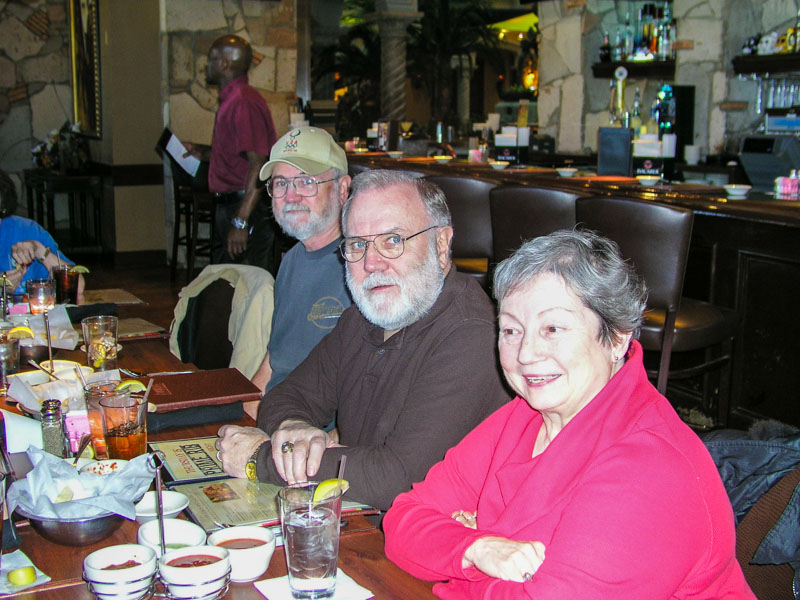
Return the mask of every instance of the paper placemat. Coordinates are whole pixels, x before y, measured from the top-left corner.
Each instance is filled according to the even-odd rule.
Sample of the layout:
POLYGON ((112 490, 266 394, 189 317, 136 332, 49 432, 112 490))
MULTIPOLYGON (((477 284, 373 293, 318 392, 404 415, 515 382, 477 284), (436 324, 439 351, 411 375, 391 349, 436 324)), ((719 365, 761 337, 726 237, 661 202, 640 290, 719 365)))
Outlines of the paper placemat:
POLYGON ((33 564, 31 560, 20 549, 2 556, 2 568, 0 571, 0 594, 7 594, 17 593, 23 590, 49 582, 51 578, 45 574, 33 564), (33 566, 36 573, 36 579, 31 583, 27 585, 16 586, 10 583, 7 576, 9 572, 27 566, 33 566))
MULTIPOLYGON (((336 588, 332 600, 364 600, 375 597, 372 592, 356 583, 353 579, 344 573, 341 568, 337 572, 336 588)), ((254 584, 257 590, 269 600, 293 600, 289 584, 287 576, 257 581, 254 584)))

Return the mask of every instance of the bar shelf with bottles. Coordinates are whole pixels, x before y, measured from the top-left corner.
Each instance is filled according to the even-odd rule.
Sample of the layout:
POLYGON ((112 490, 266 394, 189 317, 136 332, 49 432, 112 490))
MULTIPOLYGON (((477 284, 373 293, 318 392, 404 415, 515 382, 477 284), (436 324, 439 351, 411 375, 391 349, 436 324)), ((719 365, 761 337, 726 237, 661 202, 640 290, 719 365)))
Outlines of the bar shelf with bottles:
POLYGON ((735 74, 746 74, 796 72, 800 71, 800 54, 793 52, 768 55, 740 55, 733 58, 732 61, 735 74))
POLYGON ((673 43, 676 38, 676 22, 672 15, 672 0, 645 1, 639 0, 628 0, 624 16, 617 10, 620 23, 609 32, 604 32, 603 43, 598 51, 598 62, 592 66, 594 76, 600 78, 612 78, 617 67, 624 65, 631 77, 655 77, 663 79, 674 79, 675 61, 673 43))

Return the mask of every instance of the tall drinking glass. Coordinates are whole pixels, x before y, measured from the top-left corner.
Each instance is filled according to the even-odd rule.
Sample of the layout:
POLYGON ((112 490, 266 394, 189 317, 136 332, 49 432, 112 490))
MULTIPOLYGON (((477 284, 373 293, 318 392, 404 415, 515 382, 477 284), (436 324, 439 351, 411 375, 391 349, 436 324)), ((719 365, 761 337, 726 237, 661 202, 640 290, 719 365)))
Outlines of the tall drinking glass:
POLYGON ((8 338, 9 329, 2 329, 0 332, 0 395, 4 396, 7 395, 9 384, 8 376, 18 372, 19 368, 19 339, 8 338))
POLYGON ((104 397, 99 400, 107 451, 109 459, 120 459, 129 460, 146 452, 146 413, 147 403, 138 398, 130 396, 128 392, 117 392, 116 394, 104 397))
POLYGON ((87 365, 98 371, 112 370, 117 368, 117 341, 118 319, 114 316, 96 316, 84 318, 81 322, 83 337, 87 355, 87 365))
POLYGON ((28 296, 29 307, 32 314, 42 314, 54 308, 55 304, 55 282, 51 279, 31 279, 26 282, 26 289, 28 296))
POLYGON ((342 492, 338 492, 323 500, 313 502, 313 496, 317 483, 296 484, 282 488, 278 493, 285 553, 290 587, 293 597, 299 599, 331 598, 335 590, 339 542, 342 492))
POLYGON ((56 302, 59 304, 77 304, 77 294, 79 274, 75 272, 70 271, 72 265, 61 263, 52 271, 55 282, 56 290, 56 302))
POLYGON ((87 384, 84 388, 84 394, 90 428, 91 442, 97 459, 104 459, 108 458, 106 442, 103 427, 103 423, 100 405, 100 400, 103 398, 113 396, 117 394, 116 388, 120 381, 118 380, 109 380, 107 381, 95 382, 87 384))

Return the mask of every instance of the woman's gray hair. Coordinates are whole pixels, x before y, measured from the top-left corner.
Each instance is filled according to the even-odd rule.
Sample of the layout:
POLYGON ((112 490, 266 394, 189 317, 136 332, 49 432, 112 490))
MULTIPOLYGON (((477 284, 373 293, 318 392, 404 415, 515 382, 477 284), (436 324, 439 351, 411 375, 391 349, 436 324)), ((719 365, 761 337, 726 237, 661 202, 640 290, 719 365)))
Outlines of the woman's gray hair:
POLYGON ((361 172, 352 179, 349 196, 342 209, 342 228, 346 236, 346 222, 351 202, 356 195, 371 191, 376 191, 396 185, 409 185, 416 189, 425 209, 426 213, 431 218, 431 224, 440 227, 451 226, 452 222, 450 213, 444 193, 439 186, 411 172, 399 170, 387 170, 375 169, 361 172))
POLYGON ((570 289, 578 296, 585 306, 597 314, 601 321, 600 341, 605 345, 618 341, 623 334, 632 333, 634 339, 638 337, 647 300, 646 286, 630 264, 622 259, 618 246, 614 242, 591 231, 561 230, 526 242, 510 257, 497 266, 494 276, 494 294, 500 304, 509 295, 542 273, 552 273, 562 278, 570 289))

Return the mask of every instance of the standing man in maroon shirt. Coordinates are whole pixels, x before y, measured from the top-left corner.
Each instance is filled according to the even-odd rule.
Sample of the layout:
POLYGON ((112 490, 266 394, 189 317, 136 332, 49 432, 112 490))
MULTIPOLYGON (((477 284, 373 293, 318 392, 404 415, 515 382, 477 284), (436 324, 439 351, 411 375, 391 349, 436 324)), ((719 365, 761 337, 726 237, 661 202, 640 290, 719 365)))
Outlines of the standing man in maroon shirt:
POLYGON ((270 111, 263 97, 248 82, 247 74, 252 58, 252 49, 247 41, 235 35, 226 35, 216 39, 209 50, 206 76, 207 84, 219 86, 219 104, 211 146, 190 143, 186 144, 190 153, 203 160, 210 160, 208 184, 217 201, 213 263, 236 262, 262 267, 275 274, 277 270, 274 260, 275 227, 268 203, 262 201, 258 174, 277 138, 270 111))

